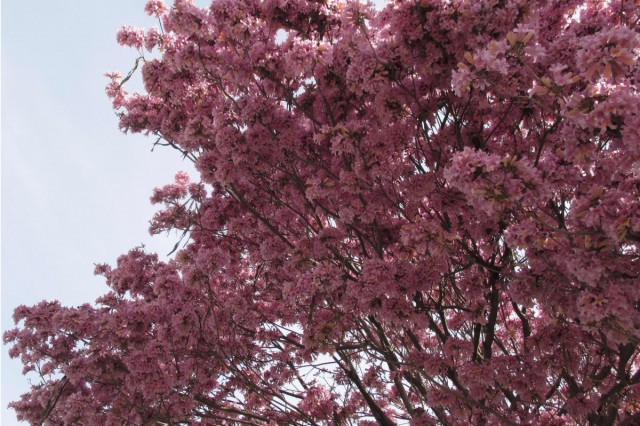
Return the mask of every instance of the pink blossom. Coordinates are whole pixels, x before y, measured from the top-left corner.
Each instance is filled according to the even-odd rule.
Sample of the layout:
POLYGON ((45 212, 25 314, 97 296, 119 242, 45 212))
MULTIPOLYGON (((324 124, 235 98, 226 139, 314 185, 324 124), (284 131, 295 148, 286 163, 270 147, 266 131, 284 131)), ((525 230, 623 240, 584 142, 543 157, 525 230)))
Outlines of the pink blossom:
POLYGON ((117 40, 120 45, 134 47, 139 49, 143 46, 144 40, 144 30, 130 26, 124 26, 117 34, 117 40))
POLYGON ((150 16, 154 16, 158 18, 163 17, 166 12, 167 8, 162 0, 149 0, 145 6, 145 12, 150 16))
POLYGON ((144 39, 144 45, 147 50, 152 51, 156 46, 161 45, 162 37, 156 28, 150 28, 146 33, 144 39))
POLYGON ((590 81, 595 81, 601 76, 605 79, 610 80, 625 75, 630 68, 636 63, 640 44, 640 36, 630 28, 620 26, 603 30, 591 36, 585 37, 577 54, 577 60, 578 66, 583 76, 590 81))

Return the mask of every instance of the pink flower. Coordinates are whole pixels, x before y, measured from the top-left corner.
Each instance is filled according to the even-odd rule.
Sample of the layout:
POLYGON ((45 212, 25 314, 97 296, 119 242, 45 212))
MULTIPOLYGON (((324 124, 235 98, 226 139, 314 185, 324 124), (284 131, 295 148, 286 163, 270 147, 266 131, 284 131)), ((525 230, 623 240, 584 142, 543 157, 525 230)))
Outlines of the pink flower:
POLYGON ((145 6, 145 12, 150 16, 154 16, 159 18, 165 15, 167 9, 166 6, 162 0, 149 0, 145 6))
POLYGON ((144 38, 144 45, 147 50, 151 51, 162 42, 162 37, 156 28, 150 28, 147 32, 144 38))
POLYGON ((620 26, 600 31, 590 36, 585 37, 581 42, 581 48, 577 53, 577 64, 582 74, 588 81, 595 82, 600 76, 607 80, 614 80, 618 77, 624 75, 633 67, 637 60, 640 43, 640 36, 630 28, 620 26))
POLYGON ((117 34, 117 40, 120 45, 138 48, 139 50, 142 46, 144 41, 144 30, 130 26, 124 26, 117 34))

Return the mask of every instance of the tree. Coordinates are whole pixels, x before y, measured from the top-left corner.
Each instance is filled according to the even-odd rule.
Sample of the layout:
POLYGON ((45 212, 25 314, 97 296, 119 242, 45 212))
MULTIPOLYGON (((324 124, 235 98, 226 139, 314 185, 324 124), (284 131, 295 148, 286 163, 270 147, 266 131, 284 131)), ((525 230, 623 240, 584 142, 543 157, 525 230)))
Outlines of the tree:
POLYGON ((184 172, 153 194, 152 201, 163 206, 151 222, 151 233, 179 230, 186 239, 167 263, 137 247, 119 258, 116 267, 98 266, 111 290, 92 304, 67 308, 54 301, 15 309, 16 328, 3 337, 28 370, 37 370, 43 380, 12 405, 20 418, 35 424, 160 424, 341 425, 638 424, 640 420, 640 193, 640 68, 638 64, 640 8, 633 1, 397 0, 378 12, 369 4, 336 0, 215 0, 207 11, 186 0, 176 0, 170 9, 154 0, 145 9, 160 19, 159 27, 145 31, 125 26, 118 35, 119 43, 138 49, 146 93, 126 94, 124 79, 114 72, 107 89, 124 131, 150 134, 194 163, 200 177, 192 183, 184 172))

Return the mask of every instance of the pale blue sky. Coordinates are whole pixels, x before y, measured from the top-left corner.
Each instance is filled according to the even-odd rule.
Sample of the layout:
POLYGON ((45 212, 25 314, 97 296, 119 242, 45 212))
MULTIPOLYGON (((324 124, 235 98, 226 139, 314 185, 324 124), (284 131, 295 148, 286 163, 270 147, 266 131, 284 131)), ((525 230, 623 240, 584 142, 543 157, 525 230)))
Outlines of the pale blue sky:
MULTIPOLYGON (((94 263, 114 263, 117 256, 142 243, 152 250, 165 254, 172 248, 176 239, 151 238, 147 232, 148 222, 156 209, 148 202, 153 187, 172 182, 175 171, 188 168, 177 153, 167 149, 150 152, 152 140, 138 135, 124 135, 119 132, 116 118, 104 93, 106 71, 117 70, 126 74, 133 64, 136 52, 116 45, 115 34, 124 23, 147 28, 155 22, 144 14, 145 0, 3 0, 2 5, 2 107, 1 148, 2 220, 1 235, 2 331, 12 327, 11 313, 18 304, 33 304, 44 299, 57 299, 68 305, 90 302, 106 291, 103 279, 93 276, 94 263)), ((18 425, 14 413, 6 409, 6 405, 28 389, 27 379, 21 376, 21 363, 7 357, 7 347, 2 347, 2 426, 18 425)))

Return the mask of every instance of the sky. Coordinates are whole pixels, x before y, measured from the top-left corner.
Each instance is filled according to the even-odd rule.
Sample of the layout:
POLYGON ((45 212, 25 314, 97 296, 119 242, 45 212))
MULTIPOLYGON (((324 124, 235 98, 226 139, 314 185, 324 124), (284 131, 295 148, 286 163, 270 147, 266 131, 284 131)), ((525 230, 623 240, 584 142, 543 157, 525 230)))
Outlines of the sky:
MULTIPOLYGON (((167 254, 178 239, 176 235, 151 237, 148 232, 148 222, 157 208, 149 204, 153 187, 171 183, 177 170, 191 170, 178 153, 168 148, 151 150, 153 139, 138 135, 125 135, 119 131, 116 117, 104 92, 107 81, 103 73, 117 70, 126 76, 137 56, 136 51, 117 46, 115 34, 122 25, 153 26, 155 21, 144 13, 145 0, 3 0, 1 13, 1 315, 2 332, 13 327, 12 310, 20 304, 31 305, 43 300, 58 300, 64 305, 77 305, 93 301, 108 290, 102 278, 93 275, 94 263, 115 263, 118 256, 141 244, 162 255, 167 254)), ((18 425, 14 412, 7 409, 7 404, 29 389, 28 379, 21 375, 20 361, 8 359, 8 347, 2 346, 1 425, 6 426, 18 425)))

